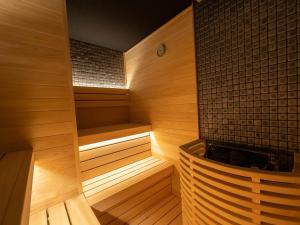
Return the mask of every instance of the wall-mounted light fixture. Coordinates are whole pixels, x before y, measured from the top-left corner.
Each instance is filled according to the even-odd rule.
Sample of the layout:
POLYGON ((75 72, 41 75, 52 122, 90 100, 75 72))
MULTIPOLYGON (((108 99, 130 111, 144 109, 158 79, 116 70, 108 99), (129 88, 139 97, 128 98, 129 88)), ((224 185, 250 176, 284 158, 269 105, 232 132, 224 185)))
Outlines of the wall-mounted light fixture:
POLYGON ((166 52, 166 45, 162 43, 158 46, 157 51, 157 56, 162 57, 166 52))
POLYGON ((150 133, 148 132, 143 132, 145 133, 141 133, 128 136, 117 138, 109 140, 99 142, 85 145, 79 146, 79 151, 84 151, 96 148, 99 148, 105 146, 114 144, 131 140, 147 136, 149 136, 150 133))

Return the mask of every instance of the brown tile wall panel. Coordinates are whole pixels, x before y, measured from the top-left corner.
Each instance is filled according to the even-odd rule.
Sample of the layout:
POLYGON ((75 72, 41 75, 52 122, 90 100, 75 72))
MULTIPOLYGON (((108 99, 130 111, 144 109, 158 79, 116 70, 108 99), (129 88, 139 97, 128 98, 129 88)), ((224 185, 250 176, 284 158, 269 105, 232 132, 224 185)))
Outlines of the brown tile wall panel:
POLYGON ((299 59, 300 49, 300 0, 205 0, 200 3, 194 2, 194 6, 197 64, 200 122, 201 133, 203 137, 214 140, 268 147, 275 149, 279 148, 300 151, 300 117, 298 113, 300 104, 300 74, 300 63, 299 59))
POLYGON ((72 66, 73 80, 73 86, 99 87, 118 88, 125 88, 125 83, 124 66, 123 53, 122 52, 102 47, 76 40, 72 39, 70 41, 72 66))

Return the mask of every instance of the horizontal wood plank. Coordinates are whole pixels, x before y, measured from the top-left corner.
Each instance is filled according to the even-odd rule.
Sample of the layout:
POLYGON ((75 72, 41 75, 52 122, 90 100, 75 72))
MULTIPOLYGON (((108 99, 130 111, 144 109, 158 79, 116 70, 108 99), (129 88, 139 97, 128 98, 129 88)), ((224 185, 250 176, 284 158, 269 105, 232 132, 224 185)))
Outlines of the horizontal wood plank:
POLYGON ((108 164, 113 163, 119 160, 127 158, 133 158, 136 156, 135 155, 148 151, 151 153, 151 147, 150 143, 146 144, 137 146, 127 149, 113 153, 111 153, 107 155, 91 159, 80 163, 80 167, 83 172, 93 168, 108 164))
POLYGON ((90 94, 112 94, 121 95, 125 95, 129 93, 129 89, 125 89, 109 88, 104 88, 92 87, 88 87, 74 86, 73 89, 74 89, 74 93, 79 94, 79 93, 90 94))
POLYGON ((126 141, 113 144, 104 146, 102 147, 94 148, 83 151, 80 151, 80 160, 81 162, 84 161, 98 157, 99 157, 121 151, 127 149, 137 146, 150 143, 150 135, 143 137, 126 141))
POLYGON ((125 123, 127 124, 116 124, 118 125, 100 127, 87 129, 83 129, 78 131, 78 136, 79 146, 85 145, 98 142, 109 140, 117 138, 124 137, 137 134, 151 131, 151 125, 147 124, 129 123, 125 123))
POLYGON ((125 166, 129 164, 146 158, 152 156, 151 151, 146 151, 135 155, 131 157, 124 158, 106 165, 99 166, 95 168, 91 169, 87 171, 81 172, 81 177, 82 181, 85 181, 94 177, 108 172, 121 167, 125 166))

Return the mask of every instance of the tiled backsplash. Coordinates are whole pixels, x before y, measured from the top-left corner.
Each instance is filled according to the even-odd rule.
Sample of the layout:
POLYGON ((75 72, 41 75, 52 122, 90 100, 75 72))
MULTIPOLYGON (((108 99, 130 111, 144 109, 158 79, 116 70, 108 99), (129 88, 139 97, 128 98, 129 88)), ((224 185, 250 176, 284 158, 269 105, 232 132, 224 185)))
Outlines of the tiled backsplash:
POLYGON ((121 52, 102 47, 87 43, 72 39, 70 40, 71 56, 72 63, 73 83, 74 86, 101 87, 108 87, 121 88, 125 87, 124 63, 123 58, 123 53, 121 52))
POLYGON ((198 83, 200 123, 201 135, 206 138, 222 141, 240 143, 251 145, 300 151, 300 101, 300 92, 299 88, 300 76, 298 71, 300 48, 300 0, 203 0, 201 3, 194 2, 198 83))

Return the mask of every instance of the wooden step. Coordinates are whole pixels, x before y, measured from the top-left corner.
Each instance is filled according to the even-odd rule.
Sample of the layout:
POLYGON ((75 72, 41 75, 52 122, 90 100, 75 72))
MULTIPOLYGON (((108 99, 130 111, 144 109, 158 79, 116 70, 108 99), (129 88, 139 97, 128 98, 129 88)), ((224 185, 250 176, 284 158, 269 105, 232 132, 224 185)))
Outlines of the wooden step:
POLYGON ((154 186, 147 189, 135 196, 111 208, 97 217, 102 225, 118 225, 122 224, 137 225, 155 225, 153 224, 160 225, 182 225, 181 210, 181 206, 180 199, 173 194, 169 189, 172 187, 168 186, 163 186, 159 189, 154 186))
POLYGON ((116 143, 97 147, 79 152, 80 159, 80 163, 81 181, 84 181, 108 172, 119 168, 143 159, 151 156, 151 149, 150 138, 149 134, 141 137, 136 137, 133 139, 129 139, 126 141, 116 143))
POLYGON ((83 195, 80 195, 73 198, 67 200, 54 206, 34 214, 30 216, 30 221, 29 225, 100 225, 100 224, 92 210, 87 203, 83 195))
POLYGON ((112 171, 104 174, 85 181, 83 183, 83 191, 85 196, 87 200, 91 206, 95 206, 98 210, 102 211, 117 204, 121 201, 133 194, 133 195, 140 190, 141 190, 146 186, 153 185, 157 182, 166 177, 170 177, 173 171, 173 165, 167 161, 153 157, 149 157, 144 159, 112 171))
POLYGON ((131 123, 128 123, 124 124, 120 124, 109 126, 100 127, 85 129, 78 130, 78 136, 79 146, 87 145, 104 141, 125 137, 132 135, 143 133, 152 131, 151 130, 151 125, 147 124, 131 123))

